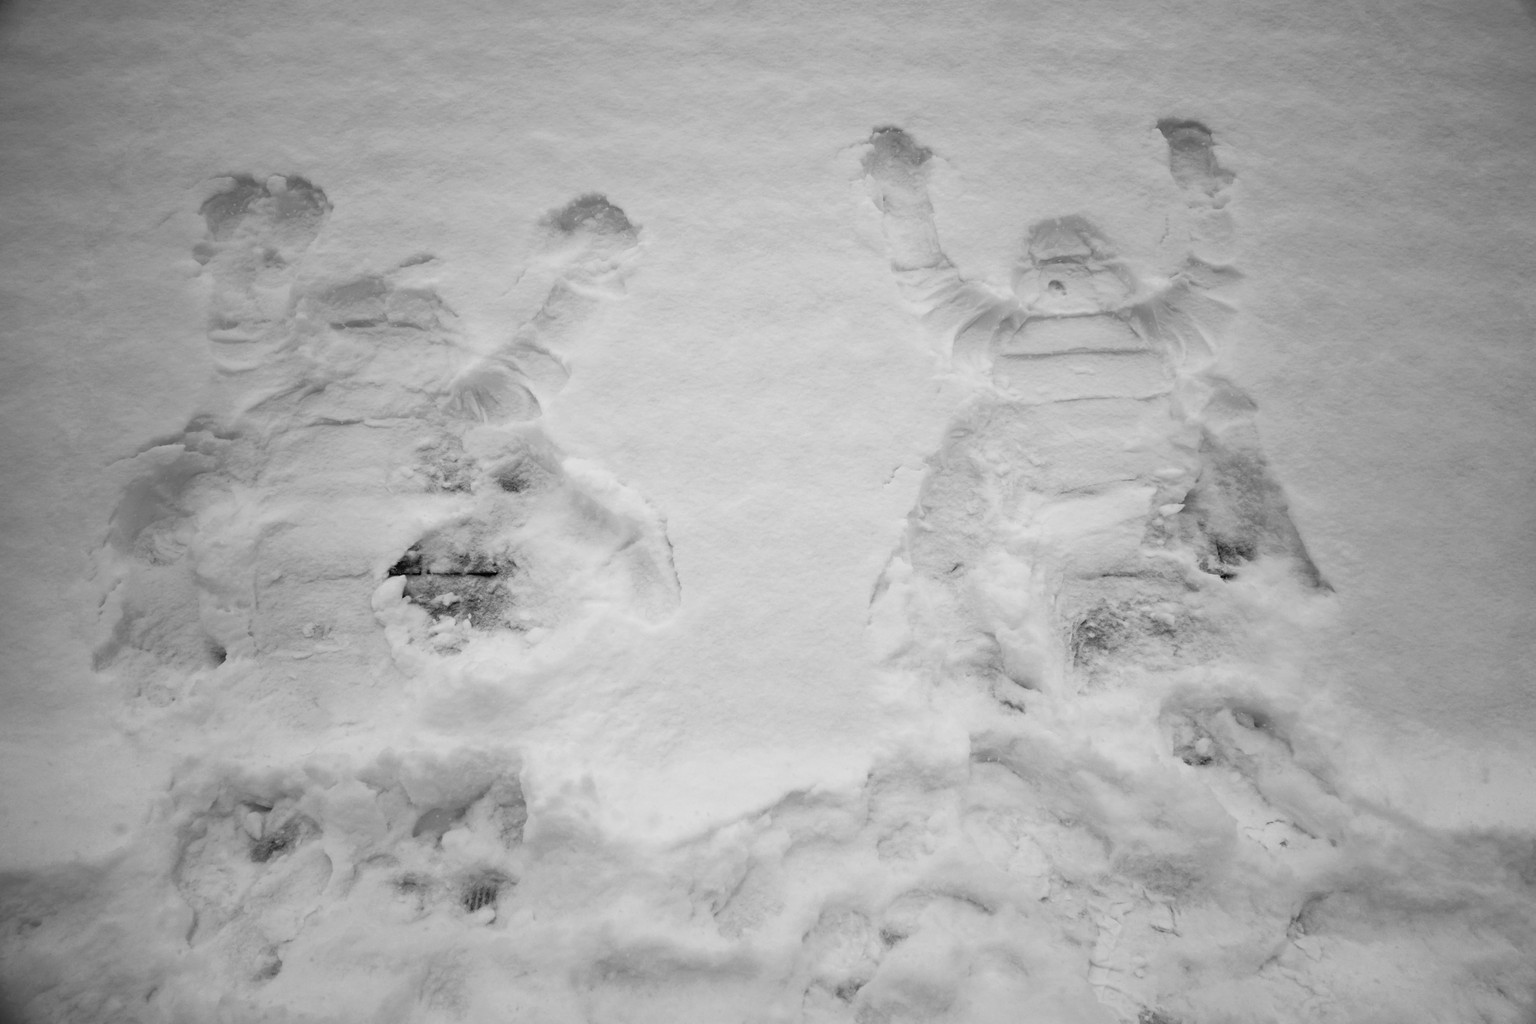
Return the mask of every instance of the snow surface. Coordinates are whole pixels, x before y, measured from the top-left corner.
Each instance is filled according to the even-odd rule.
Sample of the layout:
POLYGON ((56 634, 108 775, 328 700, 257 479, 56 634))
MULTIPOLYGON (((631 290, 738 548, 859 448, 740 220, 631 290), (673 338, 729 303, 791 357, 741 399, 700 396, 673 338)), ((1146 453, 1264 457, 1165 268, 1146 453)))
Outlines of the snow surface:
POLYGON ((1536 1012, 1536 794, 1531 437, 1536 247, 1536 21, 1512 2, 942 4, 212 4, 59 0, 0 9, 3 525, 5 710, 0 735, 0 992, 20 1021, 1529 1021, 1536 1012), (1083 217, 1099 240, 1076 253, 1071 230, 1027 247, 1033 224, 1083 217), (1071 257, 1066 300, 1047 285, 1071 257))

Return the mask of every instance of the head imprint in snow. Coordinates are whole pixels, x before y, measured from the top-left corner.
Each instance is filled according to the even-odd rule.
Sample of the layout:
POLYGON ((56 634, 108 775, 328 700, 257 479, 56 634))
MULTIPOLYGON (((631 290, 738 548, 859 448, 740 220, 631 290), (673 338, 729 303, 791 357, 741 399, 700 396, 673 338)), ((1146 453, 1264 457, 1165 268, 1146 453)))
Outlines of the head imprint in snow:
POLYGON ((1078 315, 1112 310, 1120 306, 1135 291, 1135 283, 1127 269, 1115 259, 1107 238, 1089 221, 1078 214, 1037 221, 1027 232, 1025 251, 1014 280, 1015 293, 1025 308, 1046 315, 1078 315))

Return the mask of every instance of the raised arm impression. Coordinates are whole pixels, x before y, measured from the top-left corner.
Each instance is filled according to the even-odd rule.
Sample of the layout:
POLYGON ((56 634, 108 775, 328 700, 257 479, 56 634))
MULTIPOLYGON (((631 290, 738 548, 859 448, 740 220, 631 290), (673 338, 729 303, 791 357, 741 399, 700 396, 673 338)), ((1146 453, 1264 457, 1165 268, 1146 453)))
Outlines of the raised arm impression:
POLYGON ((1017 303, 964 278, 941 249, 926 181, 931 152, 898 127, 890 126, 874 130, 863 162, 873 199, 881 212, 883 232, 892 272, 901 294, 957 365, 983 371, 990 367, 998 337, 1014 334, 1023 314, 1017 303))

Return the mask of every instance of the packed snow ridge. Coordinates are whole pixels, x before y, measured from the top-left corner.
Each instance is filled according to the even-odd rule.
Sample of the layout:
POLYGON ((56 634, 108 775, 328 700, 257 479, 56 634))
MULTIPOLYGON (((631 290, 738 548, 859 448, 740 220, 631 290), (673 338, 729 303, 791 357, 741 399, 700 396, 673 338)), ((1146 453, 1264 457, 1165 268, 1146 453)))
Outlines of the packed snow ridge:
POLYGON ((110 861, 0 877, 0 965, 12 1010, 24 1021, 994 1022, 1014 1022, 1529 1021, 1536 1012, 1536 846, 1528 835, 1438 832, 1358 797, 1312 738, 1316 712, 1298 653, 1333 614, 1332 591, 1308 552, 1258 435, 1254 402, 1216 367, 1243 279, 1231 265, 1235 180, 1205 124, 1173 117, 1158 124, 1184 205, 1170 214, 1187 251, 1176 266, 1138 269, 1115 257, 1109 230, 1074 212, 1029 227, 1010 294, 997 294, 946 257, 927 184, 935 154, 901 127, 877 127, 864 146, 864 182, 882 220, 894 284, 966 397, 930 456, 919 498, 873 591, 865 640, 882 679, 958 742, 897 742, 860 787, 788 791, 774 805, 680 842, 646 843, 607 829, 592 790, 540 782, 542 751, 502 728, 526 691, 600 651, 618 659, 686 619, 664 513, 600 466, 568 458, 543 425, 588 330, 636 282, 643 232, 607 197, 585 194, 547 217, 527 321, 492 346, 466 339, 432 283, 443 270, 430 255, 362 272, 327 267, 314 249, 333 207, 322 188, 296 175, 218 181, 201 208, 215 378, 194 421, 139 451, 94 563, 101 604, 96 669, 122 688, 125 728, 188 755, 133 842, 110 861))

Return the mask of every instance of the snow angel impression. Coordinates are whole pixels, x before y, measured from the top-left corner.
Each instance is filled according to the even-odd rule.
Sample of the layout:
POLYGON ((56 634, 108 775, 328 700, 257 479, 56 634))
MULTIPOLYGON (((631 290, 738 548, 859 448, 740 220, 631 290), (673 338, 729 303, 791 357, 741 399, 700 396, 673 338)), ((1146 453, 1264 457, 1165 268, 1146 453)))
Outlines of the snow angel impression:
MULTIPOLYGON (((1248 396, 1213 372, 1212 334, 1231 314, 1216 295, 1239 278, 1235 272, 1191 255, 1155 289, 1143 285, 1090 221, 1074 215, 1035 223, 1008 298, 962 276, 941 250, 925 182, 930 153, 899 128, 883 128, 872 135, 864 166, 882 221, 893 273, 902 294, 974 390, 933 455, 903 541, 877 587, 873 619, 882 656, 952 677, 982 679, 1006 703, 1021 698, 1017 691, 1079 687, 1118 670, 1170 670, 1211 659, 1231 647, 1236 629, 1224 584, 1263 564, 1305 588, 1324 588, 1261 452, 1248 396)), ((1209 131, 1191 122, 1164 122, 1172 172, 1189 206, 1196 238, 1221 230, 1230 175, 1216 165, 1209 131)))
POLYGON ((548 290, 533 316, 495 346, 471 346, 434 286, 444 269, 425 254, 378 272, 324 266, 313 251, 333 208, 324 191, 299 176, 226 178, 200 208, 208 233, 195 249, 210 293, 209 337, 214 374, 198 413, 182 432, 141 448, 97 562, 106 594, 96 663, 140 682, 164 678, 166 666, 195 672, 247 658, 276 662, 323 685, 341 664, 366 665, 381 630, 396 661, 411 669, 490 637, 530 652, 558 636, 570 646, 604 614, 651 622, 668 616, 678 597, 662 518, 640 497, 598 467, 565 457, 540 425, 542 411, 567 382, 567 357, 601 303, 621 295, 640 239, 622 210, 597 194, 579 197, 544 219, 545 247, 535 266, 548 290))

